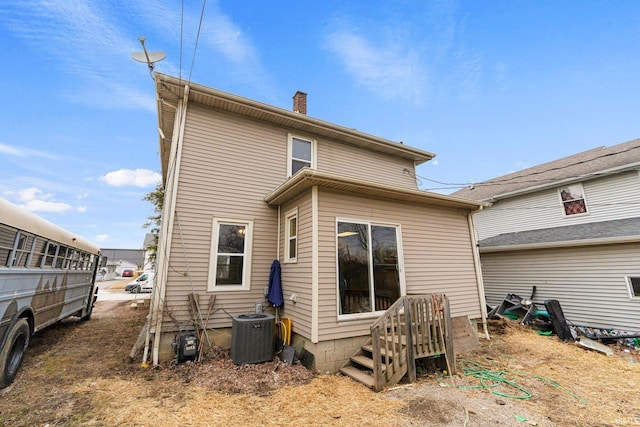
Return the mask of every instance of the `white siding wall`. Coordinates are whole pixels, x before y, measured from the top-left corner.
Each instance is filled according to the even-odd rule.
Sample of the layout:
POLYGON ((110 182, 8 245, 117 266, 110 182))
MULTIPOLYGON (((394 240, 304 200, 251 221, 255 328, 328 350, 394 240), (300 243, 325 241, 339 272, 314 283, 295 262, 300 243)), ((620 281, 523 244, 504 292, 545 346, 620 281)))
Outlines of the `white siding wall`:
POLYGON ((507 293, 514 293, 523 297, 529 297, 533 286, 537 286, 537 295, 533 301, 541 303, 548 299, 559 300, 566 318, 573 323, 597 327, 611 327, 640 332, 640 300, 630 300, 625 275, 640 276, 640 244, 629 244, 591 246, 550 250, 518 251, 499 253, 489 253, 481 255, 485 291, 488 304, 493 307, 501 303, 507 293))
POLYGON ((407 294, 447 293, 451 302, 452 316, 466 315, 472 318, 480 318, 480 306, 467 219, 464 213, 457 210, 406 204, 399 207, 398 203, 357 197, 320 190, 319 200, 319 278, 320 284, 319 307, 320 340, 343 338, 368 334, 373 319, 337 321, 336 244, 336 217, 387 223, 401 224, 407 294))
POLYGON ((549 228, 554 227, 636 217, 640 215, 640 179, 637 171, 633 171, 584 182, 583 187, 587 201, 588 215, 582 215, 564 216, 560 200, 558 196, 557 188, 549 189, 508 199, 498 201, 492 206, 476 214, 474 220, 479 240, 505 233, 549 228))

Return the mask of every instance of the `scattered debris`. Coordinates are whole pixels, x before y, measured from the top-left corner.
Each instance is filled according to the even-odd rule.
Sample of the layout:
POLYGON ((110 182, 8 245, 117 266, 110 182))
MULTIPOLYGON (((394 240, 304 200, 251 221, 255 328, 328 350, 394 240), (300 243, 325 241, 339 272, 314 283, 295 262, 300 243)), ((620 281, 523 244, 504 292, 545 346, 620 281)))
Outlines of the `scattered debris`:
POLYGON ((608 356, 612 356, 614 353, 614 351, 605 345, 594 340, 592 340, 586 337, 580 337, 576 340, 576 344, 582 347, 600 352, 608 356))

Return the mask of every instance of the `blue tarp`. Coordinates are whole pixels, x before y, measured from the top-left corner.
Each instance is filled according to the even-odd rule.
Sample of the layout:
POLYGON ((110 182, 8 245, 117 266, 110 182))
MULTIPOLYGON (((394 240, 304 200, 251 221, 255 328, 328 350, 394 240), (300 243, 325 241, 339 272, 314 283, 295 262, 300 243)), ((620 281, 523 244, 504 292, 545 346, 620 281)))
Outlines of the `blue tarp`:
POLYGON ((281 279, 281 268, 279 260, 274 260, 271 266, 269 281, 267 300, 277 308, 284 306, 284 302, 281 279))

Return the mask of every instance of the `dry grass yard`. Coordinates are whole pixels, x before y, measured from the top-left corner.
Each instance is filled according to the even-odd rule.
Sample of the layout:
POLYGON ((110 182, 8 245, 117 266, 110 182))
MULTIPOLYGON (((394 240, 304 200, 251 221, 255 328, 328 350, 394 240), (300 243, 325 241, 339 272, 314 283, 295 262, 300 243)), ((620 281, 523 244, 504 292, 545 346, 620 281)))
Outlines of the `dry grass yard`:
POLYGON ((618 348, 614 356, 608 356, 559 341, 556 337, 542 337, 529 329, 502 322, 491 323, 492 340, 483 342, 480 350, 458 356, 458 376, 448 377, 432 372, 423 372, 417 384, 402 384, 377 394, 340 375, 313 375, 300 366, 289 366, 276 361, 252 366, 234 366, 225 350, 210 351, 202 363, 142 368, 139 360, 129 362, 128 355, 144 321, 146 310, 131 310, 126 302, 99 301, 90 322, 66 321, 34 336, 21 372, 12 386, 0 391, 0 425, 8 426, 277 426, 289 425, 330 426, 616 426, 640 425, 640 364, 638 351, 618 348), (487 379, 477 379, 482 373, 487 379))

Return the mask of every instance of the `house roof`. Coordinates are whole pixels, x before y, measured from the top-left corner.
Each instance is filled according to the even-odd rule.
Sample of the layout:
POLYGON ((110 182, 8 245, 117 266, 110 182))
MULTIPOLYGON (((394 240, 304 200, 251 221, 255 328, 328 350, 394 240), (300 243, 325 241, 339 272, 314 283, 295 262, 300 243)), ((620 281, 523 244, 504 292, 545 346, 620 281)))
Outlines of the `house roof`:
POLYGON ((197 84, 159 73, 155 73, 155 77, 160 135, 160 153, 164 178, 166 178, 171 142, 178 103, 184 96, 185 88, 188 83, 188 103, 195 103, 220 110, 262 121, 289 129, 308 133, 351 144, 386 154, 411 160, 419 164, 434 158, 435 154, 405 145, 401 142, 392 141, 310 117, 306 115, 283 109, 197 84))
POLYGON ((108 259, 108 263, 111 264, 118 261, 126 261, 134 265, 142 266, 144 259, 144 250, 132 249, 101 248, 101 252, 103 257, 108 259))
POLYGON ((360 196, 378 198, 400 202, 406 202, 471 210, 478 210, 486 204, 452 196, 443 195, 420 190, 415 190, 361 180, 311 169, 305 167, 264 198, 265 202, 270 206, 278 206, 313 186, 317 186, 360 196))
POLYGON ((629 218, 623 219, 581 224, 518 232, 506 233, 481 240, 478 244, 481 253, 513 250, 535 249, 537 248, 588 245, 631 242, 640 241, 640 218, 629 218))
POLYGON ((626 170, 640 168, 640 138, 624 143, 608 147, 603 146, 516 172, 502 176, 467 187, 452 194, 452 195, 483 201, 492 201, 567 183, 583 181, 598 176, 619 172, 626 170))

